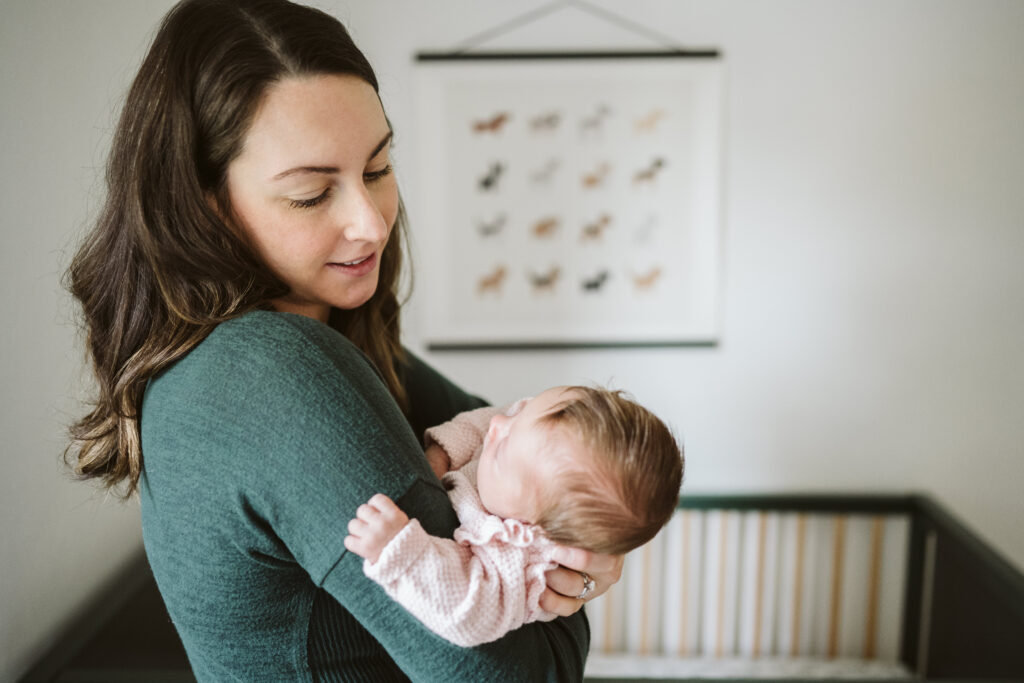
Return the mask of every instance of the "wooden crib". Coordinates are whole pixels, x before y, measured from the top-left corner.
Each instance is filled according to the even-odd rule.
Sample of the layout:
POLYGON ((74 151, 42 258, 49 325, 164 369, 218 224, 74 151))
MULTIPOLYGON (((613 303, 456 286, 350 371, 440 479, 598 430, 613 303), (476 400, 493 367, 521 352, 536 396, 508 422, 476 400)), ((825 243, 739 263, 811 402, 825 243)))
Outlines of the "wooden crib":
MULTIPOLYGON (((586 679, 601 683, 708 678, 779 680, 855 677, 877 680, 921 679, 1024 680, 1024 576, 927 497, 773 496, 685 496, 675 517, 654 542, 629 555, 621 582, 587 607, 593 638, 586 679)), ((194 681, 183 649, 163 605, 144 556, 140 553, 65 631, 22 682, 194 681)))
POLYGON ((628 555, 622 581, 587 607, 593 638, 586 676, 591 681, 706 678, 803 679, 856 678, 877 680, 966 678, 1024 680, 1024 576, 929 498, 922 496, 685 496, 672 520, 652 542, 628 555))

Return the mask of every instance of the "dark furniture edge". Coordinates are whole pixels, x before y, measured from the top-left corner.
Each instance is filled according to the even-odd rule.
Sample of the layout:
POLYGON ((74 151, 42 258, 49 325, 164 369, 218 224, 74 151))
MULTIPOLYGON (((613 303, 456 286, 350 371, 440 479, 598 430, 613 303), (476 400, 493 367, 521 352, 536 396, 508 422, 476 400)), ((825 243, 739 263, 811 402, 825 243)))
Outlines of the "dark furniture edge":
POLYGON ((75 656, 79 651, 104 625, 109 619, 119 612, 142 587, 149 578, 150 574, 144 549, 140 546, 121 567, 108 578, 56 634, 52 643, 25 674, 17 680, 21 683, 41 683, 51 681, 75 656))
MULTIPOLYGON (((1024 596, 1024 573, 1015 568, 1002 554, 938 502, 925 495, 919 495, 915 497, 915 505, 929 523, 939 532, 954 540, 971 553, 976 560, 985 566, 986 571, 1017 594, 1024 596)), ((1023 604, 1020 609, 1024 610, 1023 604)))
POLYGON ((916 496, 909 494, 889 494, 797 493, 761 494, 688 494, 684 492, 679 501, 678 509, 708 510, 714 509, 803 512, 885 514, 914 513, 916 496))

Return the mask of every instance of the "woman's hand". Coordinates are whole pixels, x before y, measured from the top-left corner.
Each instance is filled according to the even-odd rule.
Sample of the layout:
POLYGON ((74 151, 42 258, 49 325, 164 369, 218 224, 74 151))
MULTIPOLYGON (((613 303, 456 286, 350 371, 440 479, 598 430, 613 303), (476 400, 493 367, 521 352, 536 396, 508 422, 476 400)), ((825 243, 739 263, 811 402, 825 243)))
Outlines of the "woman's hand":
POLYGON ((426 449, 425 456, 431 468, 439 480, 450 470, 451 464, 449 456, 445 450, 435 443, 431 443, 426 449))
POLYGON ((546 611, 561 616, 570 616, 580 609, 584 603, 604 593, 620 579, 625 556, 599 554, 573 547, 560 546, 555 550, 554 558, 561 566, 546 572, 547 587, 540 598, 540 607, 546 611), (584 593, 585 581, 584 573, 593 581, 593 588, 586 592, 584 599, 576 597, 584 593))

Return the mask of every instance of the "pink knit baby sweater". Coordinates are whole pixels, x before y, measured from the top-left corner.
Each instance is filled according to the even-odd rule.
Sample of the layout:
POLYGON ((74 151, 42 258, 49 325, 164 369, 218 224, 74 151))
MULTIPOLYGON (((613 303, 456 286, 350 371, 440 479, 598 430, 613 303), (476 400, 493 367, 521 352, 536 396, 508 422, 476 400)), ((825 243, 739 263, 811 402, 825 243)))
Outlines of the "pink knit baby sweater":
MULTIPOLYGON (((436 441, 449 455, 453 469, 442 478, 460 522, 452 540, 429 536, 414 518, 387 544, 376 562, 364 561, 364 573, 382 586, 388 594, 434 632, 459 646, 472 646, 494 640, 528 622, 553 620, 556 616, 539 608, 539 597, 546 587, 545 572, 558 565, 550 558, 554 547, 537 526, 492 515, 483 508, 476 486, 477 462, 491 417, 500 411, 489 407, 460 414, 451 421, 427 431, 427 442, 436 441)), ((520 410, 526 398, 505 409, 510 416, 520 410)))

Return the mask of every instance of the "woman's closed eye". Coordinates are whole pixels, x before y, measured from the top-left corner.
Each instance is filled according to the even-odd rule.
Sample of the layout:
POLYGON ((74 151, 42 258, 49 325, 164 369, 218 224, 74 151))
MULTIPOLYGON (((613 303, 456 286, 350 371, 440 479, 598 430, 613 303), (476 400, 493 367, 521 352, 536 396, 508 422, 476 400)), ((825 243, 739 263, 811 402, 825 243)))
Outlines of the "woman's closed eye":
POLYGON ((302 199, 290 199, 289 203, 292 208, 299 209, 310 209, 320 204, 327 199, 331 192, 331 187, 327 186, 320 194, 313 197, 302 199))
POLYGON ((364 181, 370 183, 380 180, 391 174, 393 170, 393 167, 390 163, 383 168, 377 171, 371 171, 364 173, 364 181))

